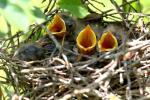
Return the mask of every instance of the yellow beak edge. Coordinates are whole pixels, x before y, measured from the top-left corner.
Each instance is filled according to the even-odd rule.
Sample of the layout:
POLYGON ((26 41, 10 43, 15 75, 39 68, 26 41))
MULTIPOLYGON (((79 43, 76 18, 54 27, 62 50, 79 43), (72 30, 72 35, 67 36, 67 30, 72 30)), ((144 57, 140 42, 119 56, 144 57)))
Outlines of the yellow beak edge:
POLYGON ((110 51, 116 49, 118 47, 118 43, 116 37, 110 32, 105 32, 105 34, 104 32, 98 42, 98 47, 100 52, 110 51))
POLYGON ((94 53, 96 45, 96 36, 94 32, 88 24, 78 35, 76 39, 77 44, 78 48, 78 51, 83 54, 88 55, 92 54, 93 53, 94 53))
POLYGON ((48 30, 54 35, 58 37, 62 37, 61 38, 66 34, 66 26, 64 21, 59 14, 56 14, 53 19, 48 25, 48 30))

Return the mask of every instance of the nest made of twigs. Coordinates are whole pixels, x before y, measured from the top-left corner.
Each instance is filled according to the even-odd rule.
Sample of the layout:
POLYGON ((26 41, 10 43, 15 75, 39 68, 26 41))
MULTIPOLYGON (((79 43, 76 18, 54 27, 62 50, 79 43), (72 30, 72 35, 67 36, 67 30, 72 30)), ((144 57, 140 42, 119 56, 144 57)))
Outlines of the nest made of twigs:
MULTIPOLYGON (((25 61, 18 59, 14 58, 14 54, 17 49, 18 51, 18 46, 22 45, 22 41, 18 41, 18 43, 15 47, 8 45, 7 49, 5 44, 0 50, 0 55, 1 63, 0 67, 7 73, 7 77, 6 82, 11 84, 14 88, 15 92, 12 98, 16 100, 16 98, 42 100, 102 100, 122 100, 126 99, 131 100, 131 99, 148 100, 150 95, 149 89, 150 85, 149 58, 150 60, 149 51, 150 42, 149 39, 149 31, 145 24, 142 26, 138 27, 136 22, 132 24, 129 22, 122 25, 122 32, 126 28, 126 39, 121 41, 121 43, 117 50, 102 53, 96 52, 91 56, 83 55, 77 52, 76 43, 73 41, 68 43, 67 39, 64 39, 65 42, 63 46, 54 36, 50 35, 47 37, 50 39, 48 43, 52 44, 54 47, 50 47, 50 51, 46 52, 46 53, 43 59, 32 61, 25 61), (131 27, 127 27, 127 24, 133 26, 131 27)), ((31 42, 34 38, 36 42, 39 39, 35 33, 41 33, 41 30, 45 29, 46 24, 43 24, 32 26, 30 36, 24 40, 24 44, 31 42)), ((17 34, 11 38, 4 40, 3 44, 11 42, 12 39, 17 40, 23 36, 22 32, 18 32, 17 34)), ((121 27, 116 26, 117 21, 113 24, 108 22, 106 26, 113 26, 119 28, 121 27)), ((108 30, 108 27, 107 28, 103 30, 108 30)), ((111 29, 115 29, 114 27, 111 29)), ((118 29, 115 30, 119 31, 118 29)))

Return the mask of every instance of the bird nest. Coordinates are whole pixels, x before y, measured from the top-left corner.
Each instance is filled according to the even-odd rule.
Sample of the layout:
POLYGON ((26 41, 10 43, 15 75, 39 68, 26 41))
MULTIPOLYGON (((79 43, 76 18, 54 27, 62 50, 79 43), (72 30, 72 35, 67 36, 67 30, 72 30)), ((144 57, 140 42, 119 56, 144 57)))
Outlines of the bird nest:
MULTIPOLYGON (((144 23, 140 25, 136 22, 107 22, 101 21, 101 27, 99 31, 103 32, 107 30, 115 33, 120 32, 121 34, 127 33, 129 34, 123 35, 123 37, 117 49, 112 50, 105 52, 99 52, 95 51, 92 55, 85 55, 80 53, 77 48, 75 40, 66 37, 60 40, 51 34, 43 35, 40 34, 47 31, 46 26, 47 24, 43 23, 39 25, 32 25, 31 28, 27 34, 23 34, 23 32, 19 32, 15 35, 0 42, 3 44, 0 50, 0 68, 6 71, 7 77, 5 82, 12 85, 15 91, 12 97, 15 100, 20 98, 27 100, 31 99, 32 100, 102 100, 122 100, 127 99, 129 100, 134 99, 145 100, 150 98, 150 72, 149 68, 150 62, 149 63, 150 58, 149 49, 150 51, 149 30, 148 25, 144 24, 144 23), (16 53, 23 53, 23 51, 25 55, 15 57, 16 53), (39 43, 42 47, 34 46, 39 43), (46 49, 46 52, 42 52, 43 48, 46 49), (23 36, 25 40, 20 41, 23 36), (23 47, 19 45, 27 45, 23 47), (38 48, 42 48, 40 52, 38 48), (38 54, 40 56, 33 56, 38 54), (11 42, 15 40, 15 43, 11 42), (28 52, 24 52, 25 49, 28 52), (37 51, 33 49, 38 49, 37 51)), ((90 20, 86 20, 85 24, 90 20)), ((142 21, 138 18, 138 22, 142 21)), ((92 24, 93 22, 87 23, 92 24)), ((73 36, 76 38, 76 35, 73 36)))

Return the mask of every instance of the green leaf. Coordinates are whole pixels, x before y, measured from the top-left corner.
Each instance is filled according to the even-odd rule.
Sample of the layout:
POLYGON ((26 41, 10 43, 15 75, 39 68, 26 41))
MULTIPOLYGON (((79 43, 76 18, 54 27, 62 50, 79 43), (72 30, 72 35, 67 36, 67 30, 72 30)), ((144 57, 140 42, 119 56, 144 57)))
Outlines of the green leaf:
POLYGON ((10 25, 15 26, 17 29, 22 30, 27 30, 29 23, 28 17, 26 15, 21 7, 17 5, 13 4, 9 4, 5 9, 4 8, 3 15, 10 25))
POLYGON ((0 0, 0 8, 5 8, 8 2, 6 1, 8 0, 0 0))
MULTIPOLYGON (((123 6, 123 10, 128 13, 129 12, 141 12, 142 8, 142 6, 140 2, 141 1, 136 1, 134 2, 133 2, 129 4, 127 4, 123 6)), ((123 4, 125 3, 127 3, 123 0, 123 4)))
POLYGON ((40 18, 44 18, 45 16, 43 12, 42 12, 40 8, 36 7, 33 7, 32 12, 34 16, 40 18))
POLYGON ((7 35, 5 33, 1 32, 0 33, 0 39, 5 37, 7 35))
POLYGON ((82 18, 86 17, 89 13, 88 11, 81 2, 81 0, 60 0, 58 3, 58 4, 60 7, 61 8, 70 12, 74 15, 78 17, 78 18, 82 18))

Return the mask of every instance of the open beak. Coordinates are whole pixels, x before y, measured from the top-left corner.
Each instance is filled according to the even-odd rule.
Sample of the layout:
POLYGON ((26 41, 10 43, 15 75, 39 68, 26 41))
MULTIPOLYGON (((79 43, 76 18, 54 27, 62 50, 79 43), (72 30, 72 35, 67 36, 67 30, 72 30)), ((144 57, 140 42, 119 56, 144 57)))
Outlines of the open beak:
POLYGON ((118 43, 116 37, 110 32, 105 32, 105 34, 104 32, 98 42, 99 51, 101 52, 110 51, 116 49, 118 47, 118 43))
POLYGON ((77 45, 80 53, 87 55, 89 55, 93 53, 94 53, 96 45, 96 36, 94 32, 88 24, 78 35, 76 39, 77 45))
POLYGON ((58 37, 62 37, 61 38, 66 34, 66 26, 64 21, 59 14, 56 14, 53 19, 48 25, 48 30, 54 35, 58 37))

